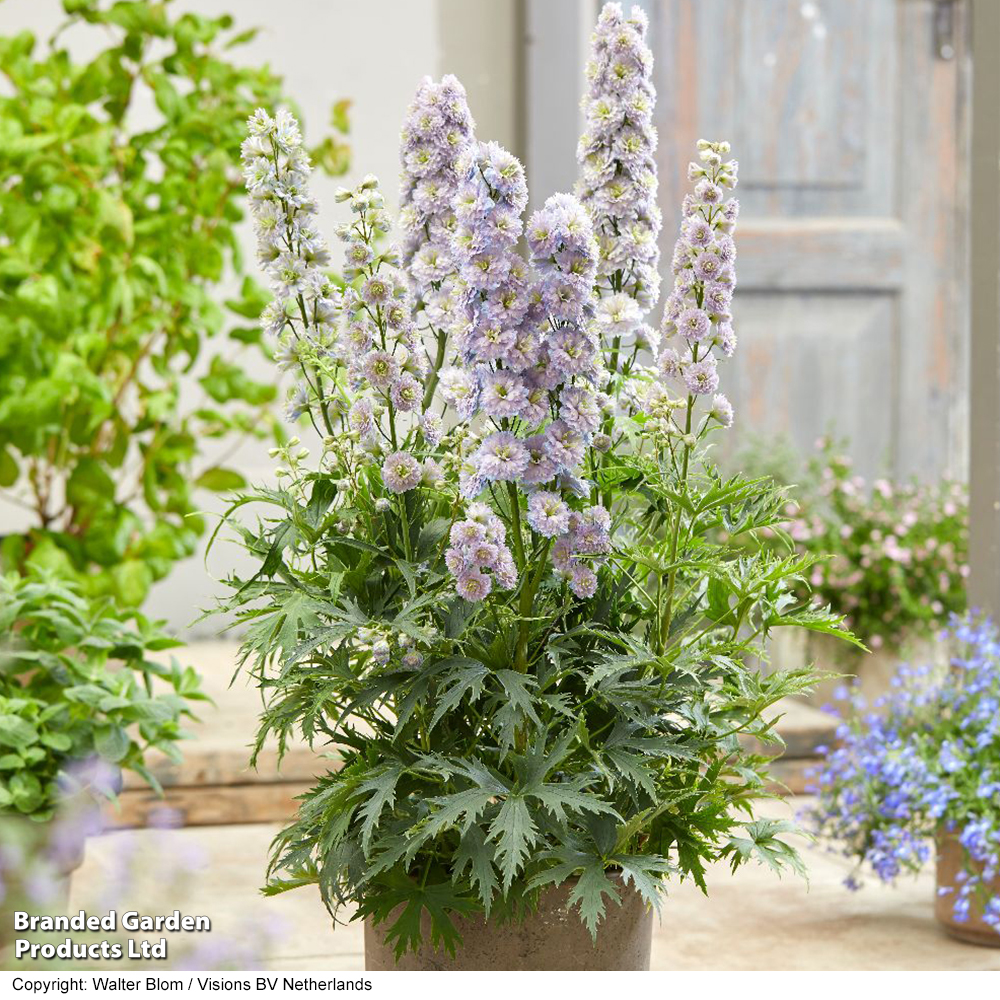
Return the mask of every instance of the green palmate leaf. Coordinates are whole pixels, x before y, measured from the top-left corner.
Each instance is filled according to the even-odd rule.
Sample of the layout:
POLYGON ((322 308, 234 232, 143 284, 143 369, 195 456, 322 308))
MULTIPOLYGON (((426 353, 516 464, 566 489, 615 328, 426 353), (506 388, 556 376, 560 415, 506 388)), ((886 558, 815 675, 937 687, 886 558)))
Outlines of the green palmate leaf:
POLYGON ((463 835, 493 801, 497 793, 496 787, 485 788, 475 787, 430 800, 434 810, 426 821, 420 835, 429 838, 435 836, 451 827, 458 827, 463 835))
POLYGON ((452 663, 456 665, 442 677, 442 691, 439 702, 431 719, 429 728, 433 730, 445 715, 456 709, 464 699, 473 704, 478 701, 483 692, 486 679, 489 675, 488 669, 478 660, 458 658, 451 658, 441 663, 452 663))
POLYGON ((425 910, 430 916, 431 946, 454 955, 461 938, 452 921, 451 915, 469 913, 475 908, 474 900, 459 891, 451 882, 432 884, 419 884, 401 871, 394 871, 386 881, 386 887, 377 900, 366 900, 359 909, 358 917, 373 916, 375 927, 384 930, 386 943, 392 945, 398 960, 408 949, 416 949, 422 941, 421 919, 425 910), (403 907, 387 929, 383 926, 391 917, 397 906, 403 907))
POLYGON ((779 875, 784 871, 790 870, 802 876, 807 875, 805 867, 798 853, 794 848, 778 838, 778 834, 799 832, 795 825, 785 820, 757 820, 738 824, 745 832, 746 836, 731 836, 721 855, 729 857, 734 871, 743 863, 753 859, 766 865, 779 875))
POLYGON ((592 938, 596 940, 598 926, 605 913, 607 899, 614 905, 620 905, 620 891, 607 875, 603 862, 596 860, 583 868, 569 894, 567 901, 569 905, 578 907, 582 919, 592 938))
POLYGON ((637 854, 625 855, 616 853, 611 860, 621 869, 623 882, 631 882, 649 906, 658 912, 664 892, 664 877, 676 871, 675 867, 666 859, 655 855, 637 854))
POLYGON ((525 797, 520 794, 510 794, 504 801, 496 817, 490 825, 488 834, 497 846, 496 859, 502 875, 504 889, 509 888, 517 874, 521 871, 532 847, 538 840, 538 832, 525 797))
POLYGON ((601 813, 617 816, 615 810, 592 790, 587 788, 589 783, 586 778, 581 776, 568 782, 539 782, 531 784, 524 790, 524 794, 540 801, 559 822, 565 822, 568 818, 566 811, 568 809, 580 812, 601 813))
POLYGON ((828 608, 818 608, 810 605, 784 614, 773 614, 765 622, 767 628, 797 626, 813 631, 836 636, 867 652, 867 647, 855 636, 844 628, 842 616, 835 614, 828 608))
POLYGON ((471 824, 462 833, 454 858, 453 881, 458 881, 469 867, 469 883, 477 890, 487 918, 491 911, 494 897, 499 887, 494 864, 494 847, 486 840, 486 834, 478 824, 471 824))
POLYGON ((653 799, 657 794, 656 774, 637 756, 625 750, 617 748, 606 749, 604 754, 619 774, 636 787, 641 789, 653 799))
POLYGON ((496 670, 495 675, 503 687, 506 698, 496 713, 496 719, 501 729, 502 740, 507 747, 514 744, 517 728, 527 720, 539 726, 540 721, 533 704, 532 689, 537 686, 537 682, 533 677, 510 670, 496 670))
POLYGON ((361 836, 363 849, 367 852, 375 829, 385 808, 392 805, 395 799, 397 785, 405 770, 402 764, 394 763, 377 769, 369 778, 358 785, 356 794, 368 797, 359 811, 362 819, 361 836))

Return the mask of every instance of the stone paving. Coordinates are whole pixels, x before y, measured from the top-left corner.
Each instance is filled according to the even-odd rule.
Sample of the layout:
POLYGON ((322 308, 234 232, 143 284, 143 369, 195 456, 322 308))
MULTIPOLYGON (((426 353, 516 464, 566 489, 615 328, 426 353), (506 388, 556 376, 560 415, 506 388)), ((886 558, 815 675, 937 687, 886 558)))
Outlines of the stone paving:
MULTIPOLYGON (((895 890, 873 884, 854 894, 841 887, 847 864, 814 847, 804 846, 811 875, 809 884, 790 875, 780 879, 756 866, 731 877, 724 866, 711 873, 708 899, 692 885, 675 886, 664 905, 662 921, 654 932, 652 968, 661 970, 1000 970, 1000 950, 958 943, 946 936, 933 919, 933 875, 903 880, 895 890)), ((272 899, 258 894, 268 844, 278 827, 272 824, 113 832, 89 841, 85 862, 74 878, 69 913, 82 908, 103 913, 109 903, 147 913, 182 912, 211 918, 212 934, 167 934, 172 962, 195 968, 215 967, 331 971, 363 969, 362 929, 357 923, 334 928, 313 889, 300 889, 272 899)), ((794 810, 802 800, 777 808, 794 810)))

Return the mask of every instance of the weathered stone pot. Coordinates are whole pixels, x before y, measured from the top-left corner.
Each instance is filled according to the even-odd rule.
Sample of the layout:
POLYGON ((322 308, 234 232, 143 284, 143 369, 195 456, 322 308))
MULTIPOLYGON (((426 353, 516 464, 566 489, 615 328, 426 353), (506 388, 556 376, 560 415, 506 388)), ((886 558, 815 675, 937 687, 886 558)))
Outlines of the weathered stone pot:
POLYGON ((820 682, 806 700, 817 708, 833 701, 836 689, 843 684, 856 684, 869 704, 892 690, 890 682, 901 664, 930 665, 943 674, 948 668, 950 652, 947 644, 937 638, 905 640, 898 648, 882 648, 865 654, 837 637, 798 628, 777 628, 771 634, 769 648, 770 670, 796 668, 811 664, 819 671, 836 675, 820 682))
MULTIPOLYGON (((983 920, 983 908, 974 894, 971 900, 968 920, 963 922, 956 920, 953 914, 954 891, 943 895, 938 892, 935 902, 935 917, 950 935, 962 941, 983 946, 1000 947, 1000 933, 983 920)), ((956 876, 965 869, 966 853, 955 833, 942 833, 936 840, 937 856, 936 883, 938 888, 947 887, 955 889, 960 884, 956 876)), ((1000 874, 991 883, 992 892, 1000 896, 1000 874)))
POLYGON ((19 911, 53 915, 67 912, 72 873, 83 863, 85 840, 60 836, 65 831, 53 822, 39 823, 17 816, 0 816, 0 884, 3 888, 3 897, 0 901, 0 953, 14 940, 14 912, 19 911))
POLYGON ((632 886, 621 886, 621 906, 609 902, 594 943, 575 909, 571 912, 566 905, 573 880, 542 892, 538 908, 521 923, 498 924, 479 915, 467 918, 455 917, 454 922, 464 941, 453 958, 447 951, 435 951, 430 944, 430 920, 425 912, 422 928, 424 944, 418 952, 408 952, 396 963, 392 947, 385 944, 384 935, 395 916, 375 928, 367 919, 364 927, 366 971, 645 971, 649 970, 653 914, 632 886))

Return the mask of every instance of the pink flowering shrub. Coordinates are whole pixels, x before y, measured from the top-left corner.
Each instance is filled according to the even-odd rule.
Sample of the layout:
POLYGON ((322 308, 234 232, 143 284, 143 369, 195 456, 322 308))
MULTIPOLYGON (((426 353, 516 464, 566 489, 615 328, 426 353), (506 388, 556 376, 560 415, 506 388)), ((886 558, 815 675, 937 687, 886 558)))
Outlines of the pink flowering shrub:
POLYGON ((797 504, 790 507, 789 533, 801 552, 831 557, 813 566, 807 581, 819 603, 831 606, 870 648, 897 647, 908 637, 933 634, 950 615, 963 612, 966 606, 965 581, 968 574, 967 497, 963 484, 945 481, 924 485, 913 482, 900 485, 882 477, 870 484, 853 472, 851 461, 836 442, 822 438, 819 455, 810 464, 811 489, 803 491, 797 504))

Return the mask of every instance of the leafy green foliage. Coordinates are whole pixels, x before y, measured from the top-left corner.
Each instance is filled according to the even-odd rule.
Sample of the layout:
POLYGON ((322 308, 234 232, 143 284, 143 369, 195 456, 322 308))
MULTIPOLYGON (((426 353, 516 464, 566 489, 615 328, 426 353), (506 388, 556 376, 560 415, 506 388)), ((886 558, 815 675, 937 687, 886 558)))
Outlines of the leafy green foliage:
MULTIPOLYGON (((251 578, 231 577, 227 608, 246 633, 241 656, 266 697, 258 743, 275 734, 282 746, 295 732, 334 755, 334 768, 303 798, 297 819, 275 839, 267 892, 317 883, 331 911, 348 899, 385 929, 399 955, 430 933, 434 945, 449 949, 457 942, 450 916, 478 911, 510 919, 536 904, 545 887, 573 879, 569 900, 592 933, 627 888, 656 905, 665 877, 691 878, 704 889, 710 864, 726 860, 734 868, 752 860, 778 870, 803 870, 794 848, 783 837, 791 826, 752 818, 752 801, 766 795, 769 756, 747 750, 741 736, 780 747, 770 710, 781 698, 807 690, 814 677, 806 670, 762 674, 745 666, 772 627, 794 625, 844 634, 833 615, 796 600, 795 588, 811 562, 804 557, 714 542, 719 518, 744 525, 747 537, 777 519, 785 494, 765 480, 721 480, 707 463, 705 476, 690 475, 685 493, 641 458, 618 458, 608 477, 642 480, 642 500, 619 508, 614 560, 592 600, 571 600, 557 577, 541 581, 529 618, 521 618, 517 593, 477 606, 454 598, 439 541, 413 562, 384 499, 399 503, 374 479, 303 471, 293 459, 285 489, 252 491, 235 502, 229 521, 261 563, 251 578), (654 627, 658 584, 674 566, 680 609, 661 643, 654 627), (680 510, 685 542, 672 562, 662 526, 680 510), (514 645, 523 626, 527 635, 527 671, 513 670, 514 645), (234 517, 253 501, 267 514, 253 529, 234 517), (390 645, 389 659, 374 655, 381 639, 390 645)), ((425 488, 406 498, 410 536, 443 538, 438 524, 458 508, 447 488, 425 488)), ((527 534, 528 559, 543 558, 544 539, 527 534)))
MULTIPOLYGON (((242 184, 232 165, 247 117, 259 105, 281 101, 280 81, 268 70, 230 63, 228 52, 254 36, 235 29, 231 16, 171 15, 169 2, 65 0, 66 24, 46 48, 28 32, 0 38, 0 68, 8 87, 0 98, 0 173, 17 181, 0 186, 0 215, 11 238, 0 243, 0 499, 22 505, 33 514, 26 534, 8 534, 0 546, 0 569, 47 568, 75 581, 86 594, 112 597, 119 606, 136 608, 175 561, 192 553, 203 525, 194 490, 230 491, 245 485, 237 472, 201 458, 205 440, 268 434, 274 428, 267 409, 276 394, 272 380, 258 381, 246 374, 244 361, 263 350, 256 321, 267 295, 244 273, 236 229, 242 217, 242 184), (66 33, 96 36, 100 48, 87 62, 76 63, 63 43, 66 33), (204 399, 182 399, 180 379, 198 365, 204 399), (147 127, 137 127, 136 104, 156 105, 156 120, 147 127), (240 292, 221 307, 220 283, 235 279, 240 292)), ((340 137, 323 141, 319 161, 338 174, 346 169, 347 148, 340 137)), ((348 129, 346 102, 334 108, 334 127, 341 138, 348 129)))
MULTIPOLYGON (((804 583, 870 646, 900 648, 913 636, 930 636, 948 616, 966 610, 966 577, 968 570, 968 503, 965 485, 948 481, 924 484, 879 478, 869 484, 853 470, 846 442, 825 438, 819 443, 819 451, 806 463, 797 457, 786 460, 778 471, 786 480, 801 483, 788 527, 798 552, 820 558, 804 583)), ((767 456, 751 450, 744 460, 760 469, 776 449, 773 442, 766 443, 767 456)))
MULTIPOLYGON (((603 445, 578 428, 580 477, 549 474, 564 526, 543 523, 537 495, 514 469, 512 440, 545 438, 556 425, 557 392, 542 393, 543 416, 498 413, 466 419, 450 391, 436 401, 436 370, 426 383, 424 421, 417 421, 409 369, 394 382, 380 370, 407 364, 420 376, 411 300, 372 236, 388 228, 376 179, 339 192, 355 221, 340 227, 350 261, 360 262, 336 294, 322 281, 322 297, 279 291, 283 347, 296 358, 305 380, 294 412, 307 416, 320 438, 321 454, 310 457, 295 437, 272 453, 281 461, 279 489, 257 489, 238 496, 224 519, 253 557, 256 571, 231 575, 222 609, 244 631, 241 659, 264 697, 255 754, 270 736, 282 751, 295 733, 332 758, 331 769, 303 796, 295 820, 274 839, 266 889, 269 894, 315 883, 331 913, 349 902, 357 915, 384 929, 398 956, 422 943, 452 951, 471 912, 516 921, 536 907, 549 888, 567 884, 564 893, 591 934, 596 935, 609 907, 637 891, 651 907, 669 878, 690 879, 705 891, 712 868, 754 862, 801 871, 789 827, 754 818, 773 757, 750 747, 781 746, 773 727, 777 701, 809 689, 809 669, 762 673, 752 664, 764 656, 770 629, 787 625, 841 633, 837 617, 796 595, 816 560, 762 542, 765 532, 779 533, 787 496, 766 478, 722 477, 705 452, 705 437, 728 420, 710 411, 695 422, 696 394, 672 397, 662 381, 638 360, 639 334, 629 354, 616 335, 593 397, 603 445), (499 468, 473 475, 485 438, 508 454, 499 468), (440 421, 426 410, 440 402, 459 411, 440 421), (494 575, 479 579, 469 566, 488 565, 494 575), (322 312, 338 319, 337 327, 313 319, 322 312)), ((315 214, 303 213, 278 188, 283 159, 303 167, 295 122, 262 114, 251 123, 244 158, 249 183, 277 193, 261 202, 261 220, 277 218, 282 236, 261 241, 265 255, 277 252, 290 289, 300 272, 320 281, 309 261, 285 262, 281 246, 303 253, 294 227, 315 214)), ((508 336, 501 319, 467 330, 470 339, 508 336)), ((479 299, 473 280, 457 282, 451 298, 479 299)), ((538 337, 563 329, 552 314, 539 321, 538 337)), ((505 257, 473 254, 487 275, 505 257)), ((449 353, 437 336, 436 369, 449 353)), ((496 301, 518 309, 520 291, 496 301)), ((545 312, 546 292, 526 284, 545 312)), ((479 167, 490 198, 492 169, 479 167)))
POLYGON ((134 770, 158 790, 158 784, 146 766, 146 753, 155 749, 178 761, 182 716, 192 717, 189 703, 204 699, 195 670, 181 667, 173 657, 168 666, 150 658, 150 654, 179 645, 140 615, 121 615, 110 600, 93 601, 82 598, 72 586, 47 575, 24 578, 12 573, 0 578, 0 738, 0 813, 25 814, 38 821, 50 818, 63 792, 84 784, 90 791, 113 798, 120 786, 120 770, 134 770))

